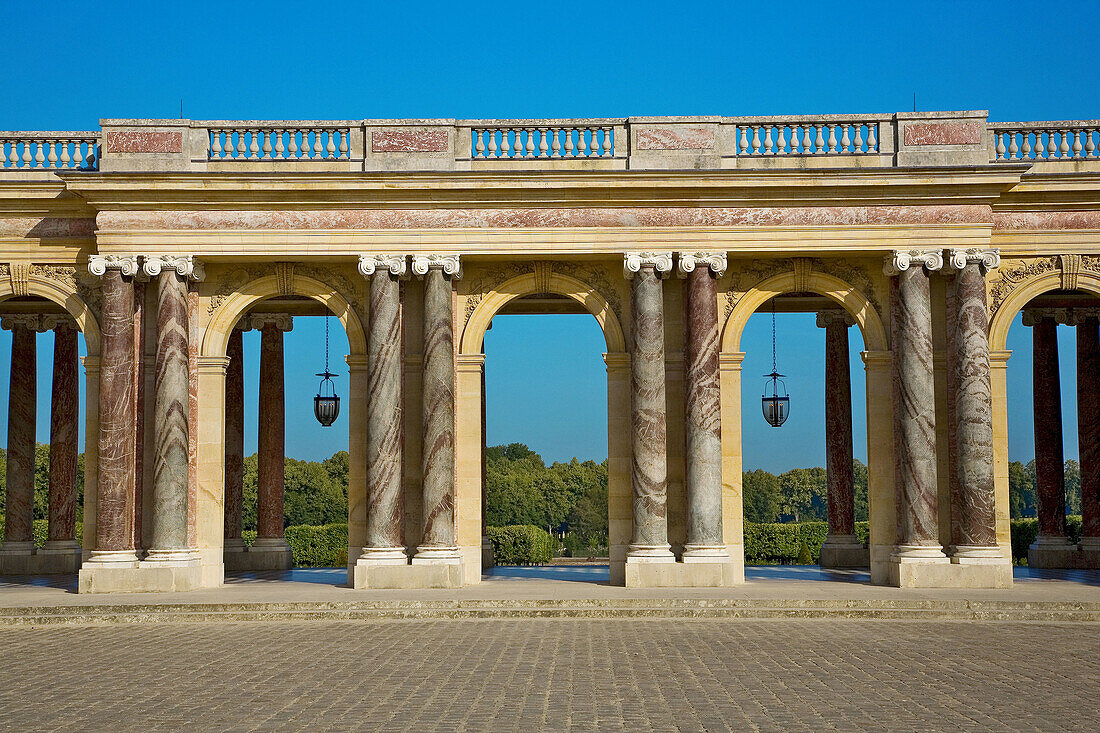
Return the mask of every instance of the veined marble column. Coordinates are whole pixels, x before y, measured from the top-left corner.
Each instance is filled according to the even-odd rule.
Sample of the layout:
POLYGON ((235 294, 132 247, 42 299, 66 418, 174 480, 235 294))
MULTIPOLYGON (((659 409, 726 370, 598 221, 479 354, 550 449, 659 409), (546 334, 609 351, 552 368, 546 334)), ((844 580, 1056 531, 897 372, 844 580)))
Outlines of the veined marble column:
POLYGON ((243 546, 242 533, 244 426, 244 380, 243 357, 243 330, 234 327, 227 345, 227 356, 229 360, 226 376, 225 415, 224 502, 224 546, 227 551, 240 552, 243 546))
POLYGON ((929 289, 929 272, 939 270, 944 262, 939 251, 895 252, 887 267, 887 272, 897 276, 891 293, 895 394, 895 451, 898 510, 898 541, 891 559, 896 563, 948 563, 938 536, 937 468, 931 307, 929 289))
POLYGON ((1008 561, 997 545, 994 476, 993 418, 989 351, 985 272, 999 266, 1000 256, 996 250, 975 250, 951 250, 950 263, 957 273, 954 279, 954 303, 957 310, 953 319, 955 331, 950 341, 954 351, 950 355, 954 389, 953 397, 956 453, 954 457, 959 494, 956 504, 959 512, 958 533, 953 559, 960 564, 979 564, 1008 561))
POLYGON ((5 315, 0 323, 3 329, 12 331, 12 346, 10 378, 7 461, 6 468, 6 521, 0 553, 11 555, 33 553, 33 507, 34 499, 36 404, 36 337, 41 324, 39 315, 5 315))
POLYGON ((371 563, 403 565, 408 562, 404 544, 404 520, 402 426, 402 328, 399 278, 406 275, 406 258, 402 255, 386 256, 360 256, 359 272, 370 279, 370 296, 367 355, 367 507, 366 544, 359 559, 371 563))
POLYGON ((144 562, 164 565, 198 564, 197 549, 188 547, 189 403, 187 284, 188 278, 202 279, 202 268, 189 257, 146 256, 143 265, 144 274, 156 279, 157 302, 154 389, 154 429, 151 545, 144 562))
POLYGON ((423 534, 412 563, 435 562, 460 562, 456 539, 454 505, 455 479, 455 405, 454 398, 455 378, 451 279, 461 276, 459 256, 416 256, 412 260, 413 273, 424 278, 424 326, 422 479, 423 483, 423 534))
POLYGON ((1065 515, 1064 460, 1056 316, 1065 315, 1050 309, 1024 309, 1023 325, 1033 327, 1033 375, 1034 431, 1037 486, 1037 507, 1039 531, 1034 548, 1063 549, 1070 546, 1065 533, 1065 515))
POLYGON ((96 518, 96 547, 84 563, 84 569, 90 564, 135 567, 137 559, 133 539, 135 473, 134 396, 134 294, 133 279, 138 270, 136 257, 94 256, 89 258, 89 272, 102 277, 101 352, 99 383, 99 443, 96 518))
POLYGON ((675 558, 671 551, 667 534, 667 454, 663 295, 662 278, 672 267, 671 253, 627 253, 624 257, 624 273, 631 281, 631 395, 633 523, 631 544, 627 552, 627 563, 641 561, 673 562, 675 558))
POLYGON ((257 506, 258 522, 257 538, 250 549, 250 553, 268 552, 286 555, 273 565, 281 566, 284 560, 289 563, 289 548, 284 537, 285 406, 283 333, 292 329, 292 318, 285 314, 257 314, 251 316, 251 326, 261 332, 258 426, 257 506))
POLYGON ((727 562, 731 559, 724 543, 722 523, 722 470, 718 314, 716 279, 726 270, 726 253, 680 253, 677 272, 685 279, 685 393, 687 529, 683 562, 727 562))
POLYGON ((1081 502, 1083 523, 1080 549, 1092 552, 1100 552, 1100 309, 1086 309, 1075 309, 1074 315, 1077 337, 1077 362, 1078 416, 1081 502))
POLYGON ((48 540, 43 550, 48 551, 75 552, 80 548, 75 536, 78 469, 78 426, 79 406, 78 346, 76 325, 70 316, 47 316, 52 322, 54 338, 49 465, 48 540))

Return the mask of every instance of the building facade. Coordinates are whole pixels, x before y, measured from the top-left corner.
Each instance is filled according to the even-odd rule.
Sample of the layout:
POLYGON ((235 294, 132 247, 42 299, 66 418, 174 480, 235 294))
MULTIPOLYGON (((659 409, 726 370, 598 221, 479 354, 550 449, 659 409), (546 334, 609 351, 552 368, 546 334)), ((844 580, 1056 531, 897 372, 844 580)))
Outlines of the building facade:
POLYGON ((760 307, 815 312, 826 333, 829 530, 822 563, 839 566, 869 564, 875 583, 912 587, 1003 587, 1010 584, 1006 350, 1007 329, 1021 309, 1035 336, 1035 402, 1040 528, 1030 563, 1050 567, 1100 567, 1100 310, 1100 122, 989 123, 985 111, 818 117, 303 121, 102 120, 99 132, 0 132, 0 314, 13 335, 3 573, 79 571, 81 592, 179 590, 220 585, 226 568, 285 568, 291 560, 283 534, 283 335, 298 317, 333 314, 349 337, 349 582, 358 588, 453 587, 479 582, 483 565, 484 335, 497 313, 591 313, 606 336, 611 581, 629 586, 723 586, 744 582, 741 435, 741 391, 741 330, 760 307), (1078 329, 1083 538, 1075 545, 1066 540, 1056 323, 1078 329), (31 537, 35 399, 35 332, 55 330, 48 544, 36 550, 31 537), (241 332, 261 331, 258 538, 250 548, 241 541, 243 392, 241 332), (870 542, 857 541, 853 524, 851 397, 846 350, 852 326, 863 335, 867 401, 870 542), (75 537, 77 420, 86 430, 83 537, 75 537), (84 335, 86 402, 78 406, 77 332, 84 335))

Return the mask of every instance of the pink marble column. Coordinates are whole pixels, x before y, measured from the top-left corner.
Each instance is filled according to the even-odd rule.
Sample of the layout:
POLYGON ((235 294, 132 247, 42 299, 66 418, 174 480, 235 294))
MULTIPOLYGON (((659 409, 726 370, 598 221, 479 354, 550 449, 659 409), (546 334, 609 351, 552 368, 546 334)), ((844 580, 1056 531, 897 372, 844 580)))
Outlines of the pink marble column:
POLYGON ((826 450, 828 533, 826 543, 842 538, 846 544, 854 543, 854 490, 851 386, 848 331, 853 322, 846 312, 838 310, 818 312, 817 325, 825 329, 825 390, 826 450))
POLYGON ((1080 481, 1083 525, 1082 532, 1082 548, 1100 550, 1100 322, 1095 309, 1089 309, 1076 317, 1077 349, 1078 429, 1079 433, 1080 481))
POLYGON ((225 408, 224 535, 228 547, 231 541, 239 546, 242 535, 244 405, 243 332, 235 327, 230 336, 227 351, 228 362, 226 380, 225 408))
POLYGON ((76 545, 75 529, 78 469, 78 400, 79 390, 77 333, 74 322, 67 316, 60 319, 54 329, 54 342, 49 463, 49 526, 47 547, 76 545))
POLYGON ((290 316, 263 316, 253 315, 253 326, 261 331, 260 375, 258 429, 258 539, 282 539, 284 535, 284 481, 285 459, 285 429, 283 332, 289 329, 290 316))
POLYGON ((4 540, 0 550, 5 553, 31 553, 33 549, 33 514, 35 459, 36 398, 36 338, 39 325, 39 315, 15 315, 3 317, 2 328, 12 331, 12 346, 10 378, 7 461, 6 468, 6 496, 4 540))
POLYGON ((1025 311, 1024 324, 1033 326, 1033 361, 1034 434, 1036 458, 1039 532, 1039 540, 1054 539, 1059 545, 1065 537, 1065 515, 1064 458, 1062 428, 1060 383, 1056 321, 1051 313, 1025 311))
POLYGON ((133 283, 134 298, 133 325, 133 377, 134 385, 132 393, 134 481, 134 504, 132 528, 133 546, 140 554, 145 547, 143 532, 144 506, 144 476, 146 443, 145 436, 145 412, 146 358, 145 315, 146 283, 136 279, 133 283))

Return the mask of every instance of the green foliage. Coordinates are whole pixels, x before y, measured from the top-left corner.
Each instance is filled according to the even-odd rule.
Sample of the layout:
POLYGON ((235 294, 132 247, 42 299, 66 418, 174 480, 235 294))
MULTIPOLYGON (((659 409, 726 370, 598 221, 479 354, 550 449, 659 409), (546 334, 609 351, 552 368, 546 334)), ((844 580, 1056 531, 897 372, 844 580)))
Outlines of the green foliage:
MULTIPOLYGON (((33 503, 33 518, 38 519, 48 519, 49 453, 49 444, 37 443, 35 449, 34 494, 33 503)), ((78 466, 77 485, 77 516, 78 520, 82 518, 83 508, 84 466, 84 455, 79 453, 77 461, 78 466)), ((4 512, 6 496, 6 449, 0 447, 0 515, 4 512)))
MULTIPOLYGON (((1011 520, 1010 530, 1012 554, 1014 562, 1019 563, 1027 560, 1028 549, 1035 540, 1038 534, 1038 520, 1033 518, 1021 518, 1011 520)), ((1066 536, 1072 544, 1080 541, 1082 529, 1082 518, 1078 515, 1066 515, 1066 536)))
POLYGON ((798 556, 795 562, 798 565, 810 565, 815 563, 806 540, 803 540, 801 544, 798 556))
MULTIPOLYGON (((347 521, 348 455, 347 451, 341 451, 322 462, 285 459, 284 476, 284 526, 309 525, 325 525, 347 521)), ((244 458, 242 516, 242 526, 246 529, 255 529, 257 525, 257 455, 253 454, 244 458)))
POLYGON ((496 564, 501 565, 524 565, 548 562, 551 558, 551 536, 545 531, 533 525, 513 525, 500 527, 487 527, 487 535, 494 548, 496 564))
POLYGON ((781 488, 779 478, 772 473, 760 469, 744 472, 742 486, 745 522, 762 523, 773 522, 779 516, 781 488))
MULTIPOLYGON (((827 520, 827 476, 824 468, 815 467, 790 470, 778 476, 761 469, 744 472, 742 484, 745 520, 754 523, 814 521, 827 520)), ((853 460, 853 471, 855 502, 855 518, 859 521, 866 521, 869 516, 867 493, 867 466, 858 460, 853 460)))
POLYGON ((288 526, 285 530, 285 538, 291 549, 296 567, 343 567, 347 565, 348 528, 346 523, 332 523, 319 526, 309 525, 288 526))
POLYGON ((807 546, 810 556, 809 565, 818 561, 820 549, 828 532, 827 522, 779 523, 754 524, 746 522, 744 530, 745 548, 745 562, 751 564, 789 564, 798 562, 803 544, 807 546))

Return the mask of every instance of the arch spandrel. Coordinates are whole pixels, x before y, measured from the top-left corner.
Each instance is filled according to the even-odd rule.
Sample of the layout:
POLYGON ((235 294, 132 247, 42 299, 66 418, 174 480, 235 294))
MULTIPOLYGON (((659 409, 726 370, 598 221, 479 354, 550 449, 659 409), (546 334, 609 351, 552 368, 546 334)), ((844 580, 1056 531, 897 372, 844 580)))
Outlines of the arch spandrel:
POLYGON ((482 354, 484 336, 494 316, 511 301, 524 296, 551 293, 568 297, 583 305, 597 320, 605 337, 608 353, 626 352, 626 341, 620 322, 609 302, 595 289, 580 280, 567 275, 552 273, 541 284, 535 272, 516 276, 487 291, 473 310, 462 332, 459 354, 482 354))
MULTIPOLYGON (((278 276, 272 275, 258 278, 241 286, 219 303, 206 327, 201 348, 201 356, 224 356, 231 331, 243 315, 255 304, 264 300, 286 295, 278 276)), ((366 339, 364 327, 353 305, 332 287, 312 277, 296 274, 293 280, 293 295, 308 297, 319 302, 341 321, 348 338, 350 354, 366 354, 366 339)))
MULTIPOLYGON (((39 297, 48 300, 65 309, 74 319, 80 332, 84 337, 88 356, 98 356, 100 352, 100 332, 97 320, 90 306, 80 295, 75 288, 71 287, 62 280, 45 277, 32 273, 27 280, 27 295, 39 297)), ((0 302, 16 295, 9 281, 0 281, 0 302)))
MULTIPOLYGON (((1007 349, 1008 334, 1016 315, 1033 299, 1047 292, 1063 289, 1063 274, 1056 269, 1033 277, 1020 283, 1011 290, 997 306, 990 323, 989 336, 989 347, 991 351, 1003 351, 1007 349)), ((1075 290, 1086 292, 1100 298, 1100 274, 1082 270, 1076 277, 1075 290)))

